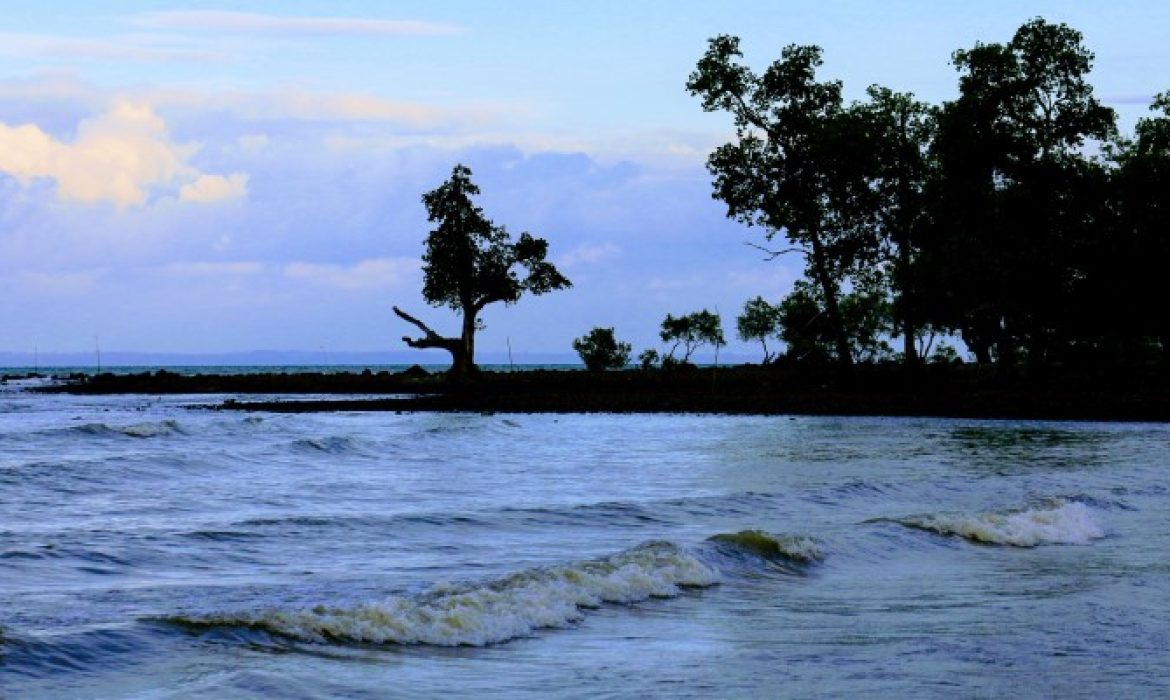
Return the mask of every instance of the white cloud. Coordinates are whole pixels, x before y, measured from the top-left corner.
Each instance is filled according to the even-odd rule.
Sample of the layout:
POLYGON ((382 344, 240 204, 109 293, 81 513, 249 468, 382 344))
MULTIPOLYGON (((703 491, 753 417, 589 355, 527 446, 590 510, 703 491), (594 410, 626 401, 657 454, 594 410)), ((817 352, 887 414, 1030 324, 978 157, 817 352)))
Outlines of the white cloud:
POLYGON ((159 62, 212 62, 225 60, 227 56, 219 52, 174 44, 160 37, 132 36, 106 40, 54 35, 0 33, 0 54, 14 57, 43 56, 77 59, 112 60, 152 63, 159 62))
POLYGON ((164 277, 187 277, 191 278, 214 277, 241 277, 257 275, 263 271, 264 267, 261 263, 253 261, 239 261, 235 262, 178 262, 156 267, 153 271, 164 277))
POLYGON ((246 173, 234 173, 228 176, 212 175, 201 175, 193 182, 182 187, 179 194, 180 201, 203 203, 208 203, 241 198, 246 194, 249 177, 246 173))
POLYGON ((358 93, 342 94, 316 94, 294 90, 262 96, 238 96, 236 106, 242 115, 257 118, 289 118, 310 121, 348 121, 399 122, 420 127, 432 126, 447 120, 448 116, 443 111, 419 104, 385 99, 371 95, 358 93))
POLYGON ((600 244, 585 244, 577 247, 564 254, 557 259, 557 265, 567 268, 571 268, 583 264, 592 264, 621 255, 621 248, 612 243, 607 242, 600 244))
POLYGON ((359 290, 394 287, 406 282, 413 282, 420 268, 421 262, 415 258, 378 258, 364 260, 350 266, 296 262, 285 265, 284 274, 289 278, 302 280, 315 284, 348 290, 359 290))
POLYGON ((93 292, 102 271, 91 270, 89 271, 18 271, 10 277, 16 288, 24 292, 69 296, 93 292))
POLYGON ((172 143, 165 123, 148 104, 117 100, 105 114, 81 120, 73 143, 58 141, 33 123, 14 127, 0 122, 0 170, 9 173, 25 186, 33 179, 48 178, 56 181, 59 198, 89 203, 108 201, 121 208, 144 205, 153 188, 192 180, 195 189, 182 197, 191 201, 213 201, 229 195, 241 195, 248 177, 240 172, 227 178, 205 175, 187 163, 198 147, 172 143))
POLYGON ((196 30, 219 32, 308 35, 393 35, 438 36, 462 33, 464 29, 455 25, 423 21, 336 17, 299 17, 228 11, 195 10, 157 12, 140 15, 130 19, 133 24, 150 28, 187 31, 196 30))
POLYGON ((256 134, 248 134, 238 137, 237 142, 241 150, 248 153, 257 153, 264 150, 270 145, 271 140, 268 134, 258 133, 256 134))
MULTIPOLYGON (((287 120, 307 122, 361 122, 394 124, 419 129, 428 129, 492 125, 516 118, 523 110, 500 104, 479 104, 453 108, 432 106, 416 102, 389 99, 374 94, 357 92, 314 92, 298 89, 288 89, 261 91, 231 91, 211 94, 189 90, 169 89, 152 89, 128 93, 161 109, 174 108, 188 112, 228 112, 243 120, 287 120)), ((0 95, 4 87, 0 83, 0 95)))

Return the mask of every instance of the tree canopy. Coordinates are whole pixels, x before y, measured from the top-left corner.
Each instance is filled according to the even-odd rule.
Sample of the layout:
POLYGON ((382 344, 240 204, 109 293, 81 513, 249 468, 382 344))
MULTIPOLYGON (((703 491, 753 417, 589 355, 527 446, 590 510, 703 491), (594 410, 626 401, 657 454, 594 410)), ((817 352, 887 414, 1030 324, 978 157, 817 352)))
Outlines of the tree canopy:
POLYGON ((722 330, 720 316, 707 310, 703 310, 676 317, 669 313, 661 324, 660 338, 671 346, 665 357, 664 362, 687 363, 698 348, 704 345, 710 345, 716 348, 726 345, 722 330), (676 357, 675 353, 680 347, 683 352, 682 357, 676 357))
POLYGON ((471 199, 481 192, 471 180, 471 170, 460 164, 454 167, 449 179, 421 197, 430 222, 437 224, 425 240, 423 297, 432 306, 446 306, 462 314, 461 333, 458 337, 442 337, 419 320, 395 307, 396 314, 426 333, 421 339, 402 338, 412 348, 443 348, 452 354, 452 375, 462 376, 475 371, 474 354, 474 336, 479 326, 479 315, 487 305, 499 302, 514 304, 525 293, 536 295, 570 287, 571 283, 546 258, 549 246, 546 241, 524 232, 514 241, 504 227, 495 225, 471 199))
POLYGON ((632 347, 629 343, 616 340, 613 328, 596 327, 592 329, 590 333, 574 340, 572 345, 589 371, 603 371, 609 369, 621 369, 629 364, 632 347))
MULTIPOLYGON (((979 363, 997 362, 1007 372, 1022 362, 1038 372, 1055 363, 1142 358, 1147 347, 1160 347, 1170 369, 1170 305, 1161 272, 1170 245, 1170 93, 1158 94, 1150 108, 1157 114, 1139 122, 1131 139, 1118 137, 1114 113, 1095 96, 1089 78, 1094 58, 1077 30, 1038 18, 1025 22, 1005 43, 978 43, 951 56, 958 75, 958 98, 936 106, 882 86, 869 86, 864 99, 846 104, 840 82, 818 78, 823 53, 818 46, 789 45, 759 74, 743 64, 738 38, 713 36, 685 86, 705 110, 730 114, 736 138, 714 150, 707 159, 715 198, 727 204, 727 216, 762 231, 768 260, 793 252, 805 258, 805 277, 778 306, 780 332, 790 356, 841 364, 896 357, 886 340, 900 334, 901 358, 916 365, 938 336, 960 335, 979 363)), ((740 332, 743 339, 765 339, 753 325, 740 332)), ((762 298, 749 317, 762 322, 762 298)))

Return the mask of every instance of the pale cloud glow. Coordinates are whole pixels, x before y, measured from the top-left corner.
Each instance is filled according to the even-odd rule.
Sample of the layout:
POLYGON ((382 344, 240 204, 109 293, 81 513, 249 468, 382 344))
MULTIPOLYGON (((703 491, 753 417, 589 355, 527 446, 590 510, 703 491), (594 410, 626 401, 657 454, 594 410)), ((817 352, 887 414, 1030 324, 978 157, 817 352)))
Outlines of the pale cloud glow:
POLYGON ((239 137, 237 140, 239 147, 246 152, 251 153, 257 153, 268 147, 271 142, 270 137, 266 134, 259 133, 255 134, 247 134, 239 137))
POLYGON ((66 296, 90 293, 95 287, 101 275, 100 271, 18 271, 13 276, 16 287, 33 290, 39 294, 58 295, 66 296))
POLYGON ((165 121, 147 104, 118 100, 105 114, 81 120, 72 144, 57 140, 35 125, 27 124, 15 127, 0 123, 0 169, 27 186, 32 180, 46 178, 56 181, 58 198, 86 203, 110 202, 120 208, 144 205, 154 187, 173 185, 183 180, 192 180, 182 191, 181 198, 188 201, 211 201, 243 195, 248 176, 240 172, 227 177, 205 175, 187 163, 198 149, 193 145, 176 144, 170 139, 165 121))
POLYGON ((283 88, 263 91, 228 91, 209 93, 192 90, 166 89, 144 90, 130 93, 159 107, 195 111, 226 111, 243 120, 288 120, 306 122, 384 123, 418 129, 452 128, 498 123, 521 112, 517 108, 496 104, 449 107, 438 107, 412 101, 391 99, 370 93, 313 91, 296 88, 283 88))
POLYGON ((76 140, 71 144, 55 140, 34 124, 12 127, 0 123, 0 169, 11 174, 24 184, 35 178, 50 178, 57 181, 59 198, 87 202, 110 201, 121 207, 144 204, 151 186, 169 183, 193 171, 186 163, 195 148, 171 143, 167 137, 165 123, 146 105, 122 102, 115 104, 106 114, 81 121, 78 127, 76 140))
POLYGON ((412 281, 418 276, 421 264, 419 260, 414 258, 379 258, 363 260, 351 265, 340 265, 297 262, 287 264, 284 269, 284 273, 287 277, 323 286, 353 291, 396 287, 412 281))
POLYGON ((209 203, 242 198, 246 195, 249 176, 245 173, 234 173, 228 176, 210 175, 201 175, 193 182, 182 187, 179 196, 180 201, 200 203, 209 203))
POLYGON ((126 36, 109 39, 99 39, 54 35, 39 35, 0 33, 0 55, 18 57, 33 56, 54 57, 66 59, 83 59, 142 62, 216 62, 225 60, 229 57, 222 52, 203 48, 193 48, 158 37, 148 36, 126 36))
POLYGON ((144 14, 130 19, 133 24, 149 28, 187 31, 194 30, 217 32, 312 35, 370 35, 445 36, 465 32, 463 28, 449 24, 410 20, 395 20, 337 17, 297 17, 245 12, 200 10, 202 11, 169 11, 144 14))
POLYGON ((214 262, 192 262, 172 263, 155 268, 155 272, 165 277, 189 277, 193 278, 208 277, 240 277, 258 275, 264 270, 264 264, 254 261, 214 262))
POLYGON ((622 251, 620 247, 612 243, 607 242, 599 244, 585 244, 577 247, 557 258, 557 265, 567 268, 571 268, 583 265, 595 264, 620 255, 622 251))

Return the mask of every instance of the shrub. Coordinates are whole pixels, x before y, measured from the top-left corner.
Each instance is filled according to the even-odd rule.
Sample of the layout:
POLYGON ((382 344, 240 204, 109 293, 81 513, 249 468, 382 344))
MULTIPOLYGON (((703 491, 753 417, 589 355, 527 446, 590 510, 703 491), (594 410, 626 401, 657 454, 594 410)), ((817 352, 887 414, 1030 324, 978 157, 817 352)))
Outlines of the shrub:
POLYGON ((609 369, 619 369, 625 367, 629 362, 632 347, 629 343, 617 341, 614 336, 614 329, 597 327, 593 329, 585 336, 575 339, 572 345, 589 371, 603 371, 609 369))

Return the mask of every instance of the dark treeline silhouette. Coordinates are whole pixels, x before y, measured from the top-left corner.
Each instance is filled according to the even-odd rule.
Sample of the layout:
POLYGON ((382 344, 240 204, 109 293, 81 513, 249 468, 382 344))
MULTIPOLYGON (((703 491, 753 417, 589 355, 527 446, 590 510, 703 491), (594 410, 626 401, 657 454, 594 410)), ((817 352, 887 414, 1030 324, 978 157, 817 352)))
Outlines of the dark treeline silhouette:
MULTIPOLYGON (((846 104, 840 82, 818 80, 822 51, 816 46, 788 46, 762 74, 743 66, 737 37, 713 37, 686 86, 707 111, 727 112, 734 120, 737 138, 713 151, 708 161, 716 198, 726 203, 729 217, 763 230, 767 256, 803 255, 807 278, 774 307, 753 309, 758 317, 774 318, 790 359, 832 361, 847 370, 857 361, 899 357, 911 367, 922 362, 933 337, 959 335, 979 363, 994 363, 1007 372, 1024 365, 1037 376, 1053 365, 1139 367, 1160 359, 1170 368, 1170 296, 1162 279, 1170 247, 1170 92, 1158 95, 1130 138, 1118 135, 1115 113, 1096 98, 1088 80, 1093 58, 1076 30, 1038 18, 1025 23, 1007 43, 980 43, 951 57, 958 74, 958 98, 933 106, 884 87, 871 85, 864 100, 846 104), (898 351, 880 339, 898 337, 898 351)), ((740 336, 762 340, 768 333, 750 326, 740 336)))

